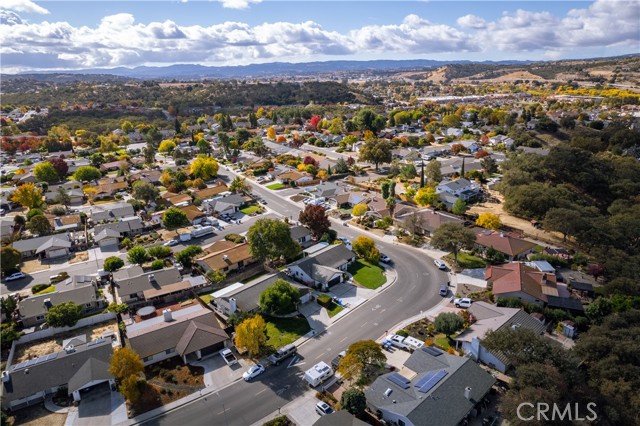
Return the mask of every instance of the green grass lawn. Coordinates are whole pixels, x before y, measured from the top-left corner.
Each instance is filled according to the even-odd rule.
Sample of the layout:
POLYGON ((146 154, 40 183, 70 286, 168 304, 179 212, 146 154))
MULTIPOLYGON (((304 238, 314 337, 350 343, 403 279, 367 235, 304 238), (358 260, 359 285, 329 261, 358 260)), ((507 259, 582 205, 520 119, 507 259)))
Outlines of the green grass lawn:
POLYGON ((333 317, 344 309, 343 307, 337 304, 332 302, 327 309, 327 310, 329 317, 333 317))
POLYGON ((255 213, 259 211, 260 211, 260 207, 256 206, 249 206, 240 210, 243 214, 248 215, 255 213))
POLYGON ((200 299, 204 301, 205 303, 209 304, 211 301, 211 295, 209 294, 205 294, 203 295, 199 295, 200 299))
POLYGON ((266 343, 276 349, 291 343, 307 333, 311 329, 306 319, 300 317, 288 318, 277 318, 265 316, 268 339, 266 343))
POLYGON ((50 286, 44 289, 39 292, 34 294, 35 295, 40 295, 54 292, 55 290, 55 285, 50 285, 50 286))
POLYGON ((282 189, 287 187, 287 185, 280 183, 276 183, 268 185, 265 187, 271 190, 277 190, 282 189))
MULTIPOLYGON (((458 255, 458 265, 463 269, 471 269, 482 268, 486 267, 486 262, 482 259, 478 257, 468 254, 469 253, 459 252, 458 255)), ((451 253, 445 257, 453 262, 454 257, 451 253)))
POLYGON ((435 345, 442 349, 446 351, 450 348, 451 344, 451 340, 447 338, 444 334, 438 334, 437 336, 436 334, 434 341, 435 345))
POLYGON ((386 278, 383 273, 383 269, 377 265, 373 265, 361 259, 359 259, 352 263, 348 268, 348 272, 352 274, 355 281, 367 288, 372 289, 378 288, 386 282, 386 278))

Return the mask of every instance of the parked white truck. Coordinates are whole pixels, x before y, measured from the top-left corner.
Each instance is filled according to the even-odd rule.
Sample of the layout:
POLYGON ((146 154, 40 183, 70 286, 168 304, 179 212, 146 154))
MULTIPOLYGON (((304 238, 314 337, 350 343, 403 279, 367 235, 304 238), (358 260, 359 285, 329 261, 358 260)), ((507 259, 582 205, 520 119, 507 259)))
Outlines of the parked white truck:
POLYGON ((410 336, 405 337, 395 334, 385 339, 390 342, 393 346, 410 351, 411 352, 424 346, 424 342, 410 336))
POLYGON ((333 376, 334 372, 331 367, 327 364, 325 362, 321 361, 305 372, 303 379, 312 387, 315 387, 319 385, 324 382, 332 376, 333 376))
POLYGON ((230 366, 235 364, 239 362, 237 359, 230 349, 226 348, 224 349, 223 349, 219 352, 223 359, 225 360, 226 364, 230 366))
POLYGON ((212 226, 201 226, 203 227, 198 227, 192 230, 191 235, 193 238, 197 238, 214 233, 214 227, 212 226))

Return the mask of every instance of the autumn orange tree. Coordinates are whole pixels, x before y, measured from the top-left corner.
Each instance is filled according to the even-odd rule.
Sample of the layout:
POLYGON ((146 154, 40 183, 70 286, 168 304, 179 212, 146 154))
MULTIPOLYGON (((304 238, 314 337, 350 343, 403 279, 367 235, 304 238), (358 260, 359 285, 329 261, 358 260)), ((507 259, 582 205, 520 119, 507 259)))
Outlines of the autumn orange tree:
POLYGON ((144 369, 144 365, 138 354, 132 349, 128 347, 122 347, 115 351, 111 358, 109 371, 117 380, 122 381, 131 376, 138 376, 144 369))
POLYGON ((272 140, 276 140, 276 131, 274 127, 272 125, 267 131, 267 135, 268 139, 272 140))
POLYGON ((494 230, 500 228, 502 224, 498 215, 488 212, 484 212, 486 213, 481 213, 478 217, 476 221, 476 225, 489 229, 493 229, 494 230))
POLYGON ((266 328, 266 324, 261 315, 256 315, 245 320, 236 327, 236 345, 237 347, 246 349, 251 357, 255 357, 259 353, 262 346, 267 341, 266 328))

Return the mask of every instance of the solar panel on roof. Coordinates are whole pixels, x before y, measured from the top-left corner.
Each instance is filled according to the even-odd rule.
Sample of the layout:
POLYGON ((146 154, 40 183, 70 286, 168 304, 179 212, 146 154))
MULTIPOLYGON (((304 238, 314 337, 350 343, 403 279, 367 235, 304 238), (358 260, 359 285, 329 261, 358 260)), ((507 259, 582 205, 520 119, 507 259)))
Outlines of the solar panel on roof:
POLYGON ((419 388, 420 387, 422 386, 434 376, 437 372, 438 371, 431 371, 425 374, 425 375, 417 381, 414 386, 419 388))
POLYGON ((426 382, 420 387, 419 391, 425 393, 432 389, 435 385, 445 377, 448 373, 445 369, 440 371, 436 373, 430 380, 426 382))
POLYGON ((401 375, 397 373, 394 373, 386 377, 388 380, 397 385, 403 389, 405 389, 409 388, 409 386, 410 380, 407 379, 401 375))
POLYGON ((430 355, 435 356, 433 357, 441 355, 444 352, 436 348, 429 346, 425 346, 421 348, 422 350, 430 355))

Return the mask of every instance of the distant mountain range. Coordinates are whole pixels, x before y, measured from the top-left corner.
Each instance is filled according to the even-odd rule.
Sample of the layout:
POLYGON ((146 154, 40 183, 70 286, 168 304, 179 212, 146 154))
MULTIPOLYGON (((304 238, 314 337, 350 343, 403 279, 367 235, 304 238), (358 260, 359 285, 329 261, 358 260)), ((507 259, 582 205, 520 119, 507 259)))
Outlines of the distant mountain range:
POLYGON ((228 78, 261 77, 284 75, 295 75, 336 72, 383 71, 423 68, 434 68, 451 64, 466 64, 477 63, 499 65, 514 65, 532 63, 528 61, 486 61, 482 62, 464 61, 408 60, 373 60, 369 61, 337 61, 294 63, 279 62, 238 66, 207 66, 192 64, 179 64, 163 67, 157 67, 141 66, 133 68, 120 67, 109 69, 93 69, 33 72, 25 72, 17 75, 23 77, 32 77, 36 75, 80 75, 108 75, 138 79, 179 79, 228 78))

